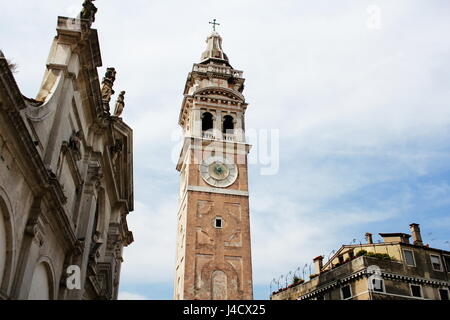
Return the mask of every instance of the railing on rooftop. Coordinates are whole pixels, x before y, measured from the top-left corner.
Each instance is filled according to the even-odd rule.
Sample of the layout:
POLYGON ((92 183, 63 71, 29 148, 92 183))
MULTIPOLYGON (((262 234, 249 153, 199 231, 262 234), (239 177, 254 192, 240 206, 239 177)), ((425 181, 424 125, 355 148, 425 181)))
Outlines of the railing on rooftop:
POLYGON ((203 72, 207 73, 208 72, 222 74, 230 75, 237 78, 242 78, 243 76, 243 71, 238 71, 226 66, 205 65, 199 64, 195 64, 193 68, 193 71, 199 72, 203 72))

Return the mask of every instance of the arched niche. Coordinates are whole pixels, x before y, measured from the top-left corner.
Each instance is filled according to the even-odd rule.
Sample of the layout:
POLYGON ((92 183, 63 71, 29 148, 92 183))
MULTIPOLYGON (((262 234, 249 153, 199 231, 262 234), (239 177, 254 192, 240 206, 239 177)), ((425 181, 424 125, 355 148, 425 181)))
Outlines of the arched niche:
POLYGON ((228 298, 228 282, 227 275, 222 271, 214 271, 212 275, 211 296, 212 300, 227 300, 228 298))
POLYGON ((35 267, 32 278, 31 285, 28 296, 28 300, 53 300, 53 285, 52 274, 51 269, 49 264, 44 261, 40 261, 35 267))
POLYGON ((240 289, 240 280, 237 272, 231 264, 227 262, 220 262, 210 261, 202 267, 201 276, 203 283, 202 289, 206 295, 202 299, 212 299, 218 300, 226 294, 226 300, 238 300, 242 299, 242 292, 240 289), (226 291, 223 289, 225 284, 226 291))

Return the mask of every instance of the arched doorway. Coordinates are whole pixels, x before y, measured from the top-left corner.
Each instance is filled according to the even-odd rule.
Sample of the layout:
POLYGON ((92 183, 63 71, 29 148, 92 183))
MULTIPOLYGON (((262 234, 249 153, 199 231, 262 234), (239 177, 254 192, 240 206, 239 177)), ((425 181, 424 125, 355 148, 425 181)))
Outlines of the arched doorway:
POLYGON ((49 300, 52 298, 51 295, 52 290, 51 289, 51 284, 48 267, 44 262, 41 262, 36 265, 35 270, 34 270, 29 293, 28 298, 30 300, 49 300))

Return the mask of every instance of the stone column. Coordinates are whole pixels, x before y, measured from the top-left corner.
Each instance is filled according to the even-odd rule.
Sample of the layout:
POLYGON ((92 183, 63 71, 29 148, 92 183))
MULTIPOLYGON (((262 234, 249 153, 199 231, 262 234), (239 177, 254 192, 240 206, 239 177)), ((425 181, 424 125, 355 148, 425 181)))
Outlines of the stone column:
POLYGON ((217 109, 214 122, 214 130, 213 128, 214 135, 216 139, 221 139, 223 138, 222 133, 222 129, 223 125, 222 120, 222 113, 219 109, 218 111, 217 109))
POLYGON ((202 133, 202 126, 201 111, 199 107, 194 104, 193 109, 192 107, 193 119, 193 123, 191 128, 192 136, 197 137, 201 137, 202 133))
POLYGON ((245 142, 245 137, 243 125, 243 121, 244 121, 243 117, 244 117, 242 112, 238 112, 237 114, 235 126, 235 133, 237 141, 238 142, 245 142))

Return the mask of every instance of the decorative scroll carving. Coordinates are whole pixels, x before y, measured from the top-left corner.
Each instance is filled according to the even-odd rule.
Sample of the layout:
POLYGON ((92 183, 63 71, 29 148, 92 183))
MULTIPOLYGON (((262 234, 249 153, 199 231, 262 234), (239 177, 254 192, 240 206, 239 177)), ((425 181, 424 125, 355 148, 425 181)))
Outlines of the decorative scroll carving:
POLYGON ((96 231, 93 236, 92 239, 90 250, 90 258, 96 261, 96 260, 100 255, 99 250, 101 246, 103 243, 101 240, 101 236, 100 232, 96 231))
POLYGON ((101 179, 103 178, 103 174, 100 165, 97 163, 90 163, 88 167, 88 179, 89 183, 93 184, 96 188, 100 187, 101 183, 101 179))

